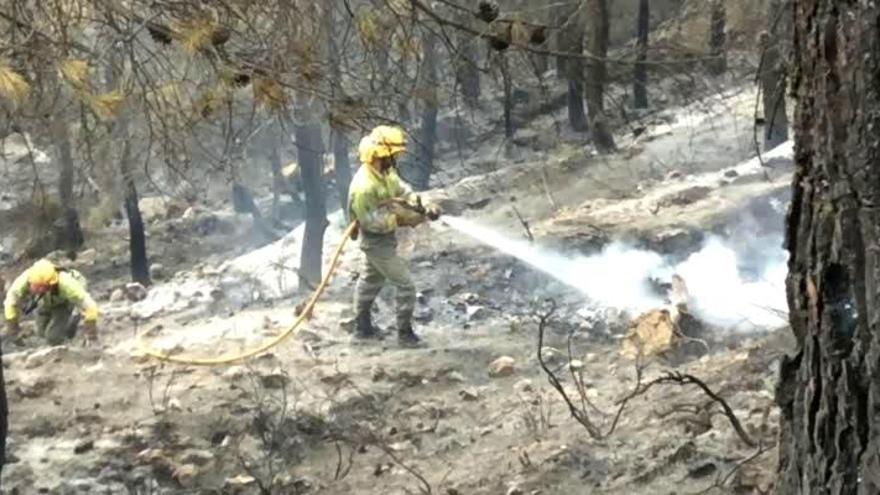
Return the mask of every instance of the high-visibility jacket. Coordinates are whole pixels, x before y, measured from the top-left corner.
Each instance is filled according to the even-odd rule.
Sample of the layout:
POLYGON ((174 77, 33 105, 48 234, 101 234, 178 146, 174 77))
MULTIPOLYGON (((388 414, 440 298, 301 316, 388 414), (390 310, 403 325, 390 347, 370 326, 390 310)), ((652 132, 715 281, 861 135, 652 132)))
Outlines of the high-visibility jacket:
MULTIPOLYGON (((53 287, 46 293, 39 297, 39 308, 49 309, 66 304, 71 304, 81 309, 85 322, 97 322, 99 311, 97 304, 87 291, 87 282, 84 276, 75 270, 63 269, 59 271, 58 284, 53 287)), ((21 306, 31 293, 27 270, 17 277, 8 290, 4 302, 4 311, 6 320, 16 321, 20 318, 21 306)))
POLYGON ((362 163, 352 180, 349 190, 349 206, 352 219, 357 220, 361 229, 368 233, 381 234, 386 234, 395 232, 398 226, 397 216, 392 205, 387 204, 388 200, 395 199, 411 200, 413 193, 411 187, 402 180, 394 168, 390 168, 387 172, 383 173, 371 166, 362 163))

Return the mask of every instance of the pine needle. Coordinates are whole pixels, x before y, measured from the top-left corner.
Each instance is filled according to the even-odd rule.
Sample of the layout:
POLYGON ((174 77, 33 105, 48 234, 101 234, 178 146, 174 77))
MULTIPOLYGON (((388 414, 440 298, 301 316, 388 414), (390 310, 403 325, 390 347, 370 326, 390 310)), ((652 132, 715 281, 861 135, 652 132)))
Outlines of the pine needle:
POLYGON ((17 104, 23 102, 27 97, 30 91, 30 86, 23 76, 16 72, 10 67, 4 64, 0 63, 0 96, 17 104))
POLYGON ((76 90, 81 91, 88 89, 91 69, 86 61, 75 59, 68 59, 61 63, 60 70, 63 79, 76 90))
POLYGON ((115 90, 111 92, 103 94, 94 95, 89 98, 90 105, 94 113, 100 118, 104 120, 109 120, 114 118, 122 107, 125 101, 125 95, 119 90, 115 90))
POLYGON ((177 31, 183 50, 192 56, 202 50, 211 44, 216 32, 219 28, 218 24, 212 20, 198 19, 194 19, 178 23, 176 33, 177 31))
POLYGON ((254 97, 257 102, 273 110, 280 110, 287 106, 289 101, 288 96, 279 82, 275 80, 266 78, 255 78, 253 81, 253 87, 254 97))

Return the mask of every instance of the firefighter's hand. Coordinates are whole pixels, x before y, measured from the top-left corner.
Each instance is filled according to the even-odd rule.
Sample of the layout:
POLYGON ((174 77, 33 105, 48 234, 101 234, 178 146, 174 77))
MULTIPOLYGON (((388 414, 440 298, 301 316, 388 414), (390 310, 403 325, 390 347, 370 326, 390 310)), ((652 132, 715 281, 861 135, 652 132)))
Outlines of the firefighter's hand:
POLYGON ((437 205, 433 204, 428 204, 425 208, 427 218, 433 221, 437 220, 441 216, 442 212, 441 208, 437 205))
POLYGON ((86 346, 97 342, 97 321, 85 321, 83 329, 83 333, 85 340, 86 346))

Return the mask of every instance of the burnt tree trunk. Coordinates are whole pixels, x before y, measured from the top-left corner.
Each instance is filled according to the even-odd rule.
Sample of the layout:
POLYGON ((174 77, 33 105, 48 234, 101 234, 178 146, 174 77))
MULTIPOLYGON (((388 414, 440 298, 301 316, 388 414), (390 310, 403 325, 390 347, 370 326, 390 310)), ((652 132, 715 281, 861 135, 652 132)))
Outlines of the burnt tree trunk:
MULTIPOLYGON (((332 131, 331 136, 334 161, 334 174, 342 212, 345 219, 349 220, 348 195, 352 174, 349 153, 350 141, 343 126, 335 119, 331 119, 330 126, 332 131)), ((331 76, 330 81, 332 99, 337 102, 346 99, 342 88, 341 57, 339 45, 336 38, 338 34, 336 27, 335 8, 327 8, 324 13, 326 25, 324 29, 327 36, 328 45, 327 50, 331 76)), ((329 1, 327 7, 331 7, 329 1)))
POLYGON ((53 129, 53 137, 55 141, 56 155, 60 168, 58 188, 61 214, 60 225, 56 233, 55 245, 60 248, 71 252, 76 250, 84 244, 84 238, 75 204, 74 193, 74 185, 75 167, 69 128, 66 119, 59 117, 51 124, 53 129))
POLYGON ((498 61, 501 71, 503 87, 503 115, 505 134, 505 138, 509 140, 513 138, 515 131, 513 120, 513 109, 512 82, 507 55, 507 51, 498 53, 498 61))
POLYGON ((417 190, 424 190, 428 189, 433 166, 437 133, 438 103, 437 87, 439 83, 438 77, 436 39, 434 35, 427 33, 423 36, 424 63, 422 71, 421 96, 420 100, 422 107, 418 144, 418 155, 412 185, 417 190))
MULTIPOLYGON (((564 75, 567 85, 567 103, 569 124, 574 131, 583 132, 589 129, 584 100, 584 66, 583 59, 579 57, 560 57, 557 65, 564 75)), ((583 15, 578 11, 568 11, 568 15, 563 17, 563 26, 558 35, 558 47, 560 51, 575 55, 583 54, 584 32, 583 15)))
POLYGON ((790 254, 787 288, 791 327, 799 345, 796 357, 783 360, 777 398, 781 411, 778 494, 880 494, 880 209, 880 143, 875 135, 880 127, 880 90, 876 82, 880 76, 880 8, 875 3, 828 0, 798 0, 794 8, 794 50, 792 84, 797 103, 795 115, 796 140, 792 203, 787 221, 787 248, 790 254))
POLYGON ((708 68, 711 74, 718 75, 724 73, 727 69, 726 44, 726 8, 723 0, 712 0, 710 19, 709 44, 709 55, 708 68))
POLYGON ((634 85, 633 89, 634 99, 634 107, 638 109, 644 109, 648 107, 647 83, 647 68, 646 64, 648 48, 648 40, 650 28, 650 13, 649 0, 640 0, 637 21, 637 43, 636 47, 637 55, 637 59, 634 70, 634 85))
POLYGON ((301 287, 313 287, 320 282, 322 274, 323 237, 327 226, 325 188, 323 178, 323 158, 324 148, 320 124, 314 120, 314 110, 304 104, 296 110, 297 119, 294 129, 298 158, 306 201, 306 221, 300 258, 299 277, 301 287))
POLYGON ((279 206, 281 195, 285 189, 282 171, 281 144, 280 131, 274 124, 269 127, 263 140, 266 144, 267 148, 267 157, 272 177, 272 206, 271 217, 277 228, 279 224, 279 206))
POLYGON ((788 140, 788 119, 786 111, 785 101, 787 82, 787 71, 785 59, 785 54, 790 36, 790 27, 791 17, 787 14, 791 7, 783 7, 782 0, 772 0, 770 6, 766 36, 762 35, 762 39, 760 45, 763 50, 763 59, 760 77, 763 103, 764 122, 764 140, 765 148, 770 149, 779 145, 788 140))
POLYGON ((604 108, 604 89, 606 77, 606 59, 608 50, 610 21, 608 4, 608 0, 587 0, 586 7, 586 17, 589 24, 587 44, 587 49, 591 56, 587 60, 587 76, 585 90, 590 128, 596 148, 603 153, 614 151, 616 147, 610 130, 608 126, 604 108))
MULTIPOLYGON (((480 74, 477 63, 477 50, 474 37, 466 33, 459 33, 458 38, 458 49, 457 53, 452 53, 456 82, 465 105, 469 108, 477 108, 481 92, 481 87, 480 74)), ((459 21, 465 23, 469 23, 465 16, 461 16, 459 21)))

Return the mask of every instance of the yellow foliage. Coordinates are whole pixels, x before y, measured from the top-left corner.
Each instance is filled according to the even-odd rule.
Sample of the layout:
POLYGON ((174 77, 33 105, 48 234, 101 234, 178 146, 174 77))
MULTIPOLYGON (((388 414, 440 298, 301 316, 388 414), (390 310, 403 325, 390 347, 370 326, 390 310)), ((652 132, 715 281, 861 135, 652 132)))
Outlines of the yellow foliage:
POLYGON ((357 23, 358 31, 363 42, 367 45, 371 45, 378 44, 381 38, 381 33, 383 30, 377 14, 371 11, 357 17, 357 23))
POLYGON ((0 63, 0 96, 16 103, 20 103, 26 99, 30 91, 30 86, 24 78, 7 65, 0 63))
POLYGON ((231 96, 228 90, 228 86, 220 85, 204 92, 196 101, 194 105, 194 110, 198 117, 203 118, 209 118, 227 102, 231 96))
POLYGON ((273 79, 263 78, 254 78, 253 85, 254 97, 257 102, 274 110, 280 110, 287 106, 289 99, 287 94, 279 82, 273 79))
POLYGON ((186 52, 192 55, 202 50, 212 43, 213 36, 219 27, 217 23, 211 20, 203 19, 194 19, 190 20, 178 22, 176 31, 180 39, 181 44, 186 52))
POLYGON ((106 120, 114 118, 125 102, 125 96, 119 89, 111 92, 103 94, 93 95, 89 96, 89 103, 94 113, 100 118, 106 120))
POLYGON ((66 82, 72 86, 75 90, 82 91, 88 89, 89 85, 89 80, 91 69, 87 61, 75 59, 68 59, 61 63, 60 70, 62 76, 66 82))

